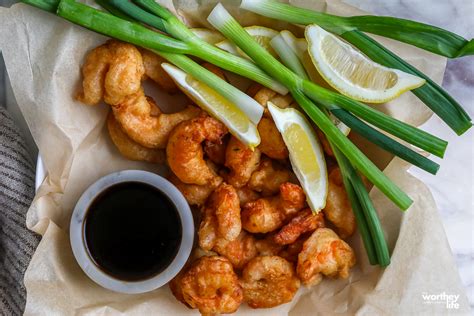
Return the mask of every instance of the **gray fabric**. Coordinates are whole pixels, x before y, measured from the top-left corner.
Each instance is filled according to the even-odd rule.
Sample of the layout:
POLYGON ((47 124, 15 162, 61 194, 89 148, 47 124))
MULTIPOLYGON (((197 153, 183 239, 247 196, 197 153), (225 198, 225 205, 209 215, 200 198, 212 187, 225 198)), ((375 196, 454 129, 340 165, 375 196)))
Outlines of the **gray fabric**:
POLYGON ((40 240, 40 236, 28 230, 25 224, 25 216, 34 196, 34 166, 25 147, 23 139, 6 110, 0 104, 0 315, 22 315, 26 300, 26 292, 23 282, 23 276, 36 247, 40 240))

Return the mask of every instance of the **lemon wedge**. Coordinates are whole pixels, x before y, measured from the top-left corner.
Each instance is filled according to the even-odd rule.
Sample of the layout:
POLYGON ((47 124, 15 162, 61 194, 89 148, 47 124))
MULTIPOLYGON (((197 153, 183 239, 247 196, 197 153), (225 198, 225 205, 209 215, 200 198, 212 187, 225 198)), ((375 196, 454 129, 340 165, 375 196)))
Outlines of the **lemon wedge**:
POLYGON ((326 165, 322 148, 315 133, 310 124, 302 113, 293 108, 282 109, 268 101, 268 108, 279 132, 280 132, 289 151, 290 159, 293 169, 306 195, 309 206, 316 213, 325 207, 328 190, 328 178, 326 165))
MULTIPOLYGON (((312 62, 311 58, 308 52, 308 46, 307 42, 305 38, 297 38, 294 34, 287 30, 284 30, 279 33, 281 37, 291 49, 298 58, 310 79, 315 82, 320 83, 321 78, 312 62)), ((351 129, 332 114, 328 114, 331 120, 346 137, 350 133, 351 129)))
MULTIPOLYGON (((258 26, 250 26, 244 28, 259 44, 275 57, 277 57, 276 53, 270 44, 271 39, 280 33, 275 30, 266 27, 258 26)), ((234 44, 227 40, 224 40, 214 45, 233 54, 244 57, 249 58, 243 51, 234 44)))
POLYGON ((191 31, 198 37, 204 41, 208 43, 213 45, 224 40, 225 40, 224 36, 220 33, 216 31, 207 29, 205 28, 192 28, 191 31))
POLYGON ((207 85, 197 80, 193 77, 180 69, 168 63, 163 63, 162 67, 170 76, 179 88, 200 107, 204 110, 227 126, 231 134, 250 147, 254 148, 260 144, 260 137, 256 126, 240 108, 222 96, 207 85))
POLYGON ((388 68, 374 62, 348 44, 316 25, 309 25, 305 31, 305 36, 308 42, 308 50, 314 64, 321 75, 327 82, 339 92, 356 100, 373 103, 383 103, 391 100, 399 96, 406 91, 420 87, 425 83, 425 80, 416 76, 394 69, 388 68))

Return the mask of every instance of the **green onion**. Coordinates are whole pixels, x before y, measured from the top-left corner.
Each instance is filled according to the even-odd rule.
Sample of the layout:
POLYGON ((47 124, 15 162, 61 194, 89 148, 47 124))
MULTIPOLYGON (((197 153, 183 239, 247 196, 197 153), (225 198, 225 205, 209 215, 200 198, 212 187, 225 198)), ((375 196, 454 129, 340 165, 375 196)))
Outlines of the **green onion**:
POLYGON ((381 17, 355 17, 345 18, 301 8, 271 0, 242 0, 241 7, 253 12, 269 17, 297 24, 317 24, 329 31, 339 35, 352 44, 374 61, 388 67, 398 69, 425 79, 426 85, 411 91, 460 136, 472 126, 471 118, 453 98, 443 89, 420 71, 403 60, 382 45, 358 30, 390 37, 423 48, 442 54, 446 53, 450 57, 454 57, 474 54, 474 40, 468 41, 457 35, 432 26, 400 19, 381 17), (375 24, 363 24, 368 20, 373 20, 375 24), (400 21, 400 26, 395 29, 396 20, 400 21), (383 27, 385 18, 387 29, 383 27))
POLYGON ((333 147, 333 151, 341 171, 342 178, 354 213, 359 231, 363 240, 370 263, 374 265, 376 261, 380 266, 384 267, 390 265, 390 257, 387 244, 384 235, 377 213, 374 207, 364 184, 362 180, 350 163, 341 153, 338 149, 333 147))
POLYGON ((190 30, 177 18, 166 9, 162 7, 154 1, 141 0, 136 2, 147 10, 146 11, 128 1, 118 0, 106 0, 113 6, 124 13, 144 23, 159 29, 184 42, 189 46, 193 55, 227 70, 238 74, 260 83, 269 88, 282 94, 286 94, 288 91, 285 87, 270 77, 266 74, 252 62, 244 58, 231 54, 216 47, 202 40, 190 30))
POLYGON ((242 8, 262 15, 289 22, 303 25, 315 23, 319 25, 327 30, 339 35, 349 31, 357 30, 387 37, 421 48, 436 54, 451 58, 454 58, 474 54, 474 40, 469 41, 458 35, 438 27, 409 20, 392 17, 374 16, 367 15, 363 16, 342 17, 338 16, 297 7, 279 2, 274 0, 243 0, 241 4, 242 8))
POLYGON ((252 121, 258 121, 263 113, 262 107, 252 98, 187 57, 181 54, 177 54, 174 52, 187 52, 188 48, 186 44, 175 40, 146 28, 138 24, 126 21, 109 14, 80 3, 77 3, 73 0, 61 0, 57 10, 58 15, 74 23, 103 34, 109 36, 135 44, 152 50, 194 77, 198 80, 201 81, 235 104, 247 114, 252 121))
MULTIPOLYGON (((393 139, 378 131, 343 109, 338 108, 336 109, 332 109, 330 113, 334 115, 340 120, 359 134, 378 146, 389 152, 422 169, 435 175, 439 169, 439 165, 411 149, 399 143, 393 139)), ((302 78, 307 78, 306 72, 299 58, 292 49, 286 42, 281 35, 277 35, 270 42, 272 46, 280 58, 283 64, 300 76, 302 78)))
POLYGON ((104 9, 119 18, 133 22, 137 22, 129 16, 123 13, 122 12, 122 11, 116 9, 114 6, 110 5, 108 1, 106 0, 96 0, 94 1, 98 4, 104 9))
POLYGON ((412 200, 394 184, 352 143, 346 138, 320 109, 300 91, 304 80, 300 78, 290 70, 283 65, 255 41, 225 9, 221 4, 218 4, 208 17, 208 21, 217 29, 238 46, 264 70, 288 87, 295 100, 323 132, 330 141, 336 145, 353 164, 359 170, 388 197, 402 209, 405 210, 411 205, 412 200))
POLYGON ((309 78, 307 74, 305 69, 301 63, 299 58, 290 46, 286 42, 283 37, 279 34, 273 38, 270 42, 271 45, 284 65, 285 65, 289 68, 301 78, 308 80, 309 78))

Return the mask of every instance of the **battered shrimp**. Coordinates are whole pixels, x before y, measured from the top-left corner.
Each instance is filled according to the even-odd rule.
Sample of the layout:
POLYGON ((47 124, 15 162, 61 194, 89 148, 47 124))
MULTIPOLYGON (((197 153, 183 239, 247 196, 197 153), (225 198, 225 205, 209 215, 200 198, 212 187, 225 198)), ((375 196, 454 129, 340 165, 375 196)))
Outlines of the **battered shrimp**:
POLYGON ((76 98, 80 101, 86 104, 93 105, 98 104, 103 97, 106 103, 112 105, 119 104, 129 95, 137 93, 141 88, 141 79, 145 72, 142 57, 140 53, 136 47, 130 44, 113 40, 109 40, 104 44, 95 48, 87 55, 86 60, 82 68, 83 80, 82 87, 83 91, 77 94, 76 98))
POLYGON ((236 240, 230 241, 223 238, 217 238, 216 242, 213 248, 214 251, 223 256, 229 259, 235 269, 241 269, 252 259, 258 254, 256 246, 256 240, 252 235, 242 231, 236 240))
POLYGON ((166 149, 167 155, 167 160, 170 168, 181 181, 185 183, 192 184, 204 185, 217 176, 215 172, 211 170, 204 160, 204 153, 201 143, 207 140, 217 142, 227 133, 227 129, 222 123, 211 117, 207 116, 202 116, 181 123, 171 132, 166 149))
POLYGON ((354 233, 356 225, 354 215, 346 192, 342 180, 341 174, 339 168, 334 168, 329 175, 328 194, 325 207, 323 211, 327 219, 336 226, 338 234, 344 239, 350 236, 354 233))
POLYGON ((302 234, 313 231, 317 229, 325 226, 324 221, 324 216, 322 212, 315 214, 312 212, 310 208, 306 208, 298 213, 296 216, 291 219, 289 223, 284 226, 274 237, 274 241, 278 244, 283 245, 291 244, 295 242, 302 234))
POLYGON ((170 93, 175 93, 179 91, 178 87, 176 85, 173 80, 168 74, 160 65, 166 61, 163 58, 155 54, 148 50, 140 49, 142 56, 144 66, 145 70, 145 74, 143 80, 149 78, 159 85, 165 92, 170 93))
POLYGON ((258 149, 264 154, 273 159, 284 159, 288 158, 289 154, 288 150, 284 142, 282 137, 275 124, 271 118, 263 117, 260 121, 258 125, 258 131, 260 135, 261 139, 258 149))
POLYGON ((259 91, 257 91, 253 97, 255 100, 265 108, 264 112, 264 116, 271 117, 271 116, 267 108, 267 103, 270 101, 280 108, 287 108, 292 104, 293 100, 290 94, 283 96, 272 90, 263 86, 259 91))
POLYGON ((236 137, 231 136, 226 151, 225 166, 229 168, 230 172, 227 181, 235 187, 240 188, 246 185, 252 174, 258 167, 261 155, 260 150, 256 149, 253 150, 241 142, 236 137))
POLYGON ((243 186, 245 187, 239 188, 237 189, 237 193, 239 197, 241 207, 245 204, 256 200, 260 198, 260 194, 255 191, 251 189, 247 186, 243 186))
POLYGON ((255 191, 260 192, 265 196, 269 196, 278 193, 281 184, 289 181, 292 177, 292 172, 278 164, 269 159, 264 157, 261 162, 257 170, 253 172, 250 179, 248 183, 248 187, 255 191))
POLYGON ((200 206, 204 204, 209 196, 224 180, 220 177, 216 177, 212 179, 205 185, 188 184, 181 182, 177 176, 171 173, 169 177, 169 181, 173 183, 184 196, 187 201, 190 205, 195 205, 200 206))
POLYGON ((205 250, 211 250, 214 246, 219 236, 230 241, 235 240, 239 235, 241 231, 240 208, 240 204, 236 190, 232 186, 225 183, 222 183, 210 196, 203 211, 203 216, 198 233, 200 246, 205 250))
POLYGON ((172 287, 173 293, 178 300, 183 301, 190 307, 199 309, 201 314, 209 314, 232 313, 236 311, 240 305, 243 299, 243 292, 237 276, 234 272, 231 264, 226 258, 218 256, 204 256, 195 261, 189 269, 180 276, 180 278, 174 282, 172 287))
POLYGON ((274 242, 274 236, 275 235, 271 234, 266 237, 267 238, 261 239, 256 241, 255 245, 260 256, 268 256, 277 255, 283 248, 284 247, 274 242))
POLYGON ((184 110, 176 113, 166 114, 160 112, 156 113, 156 105, 152 99, 145 96, 143 90, 140 89, 137 93, 127 96, 123 102, 112 106, 112 110, 116 118, 120 123, 124 130, 133 140, 146 147, 151 148, 165 148, 172 130, 180 123, 195 117, 201 113, 200 109, 190 106, 184 110))
POLYGON ((153 149, 147 148, 137 143, 128 137, 128 136, 123 130, 119 123, 116 120, 113 114, 109 113, 108 117, 107 122, 108 131, 112 141, 115 145, 121 154, 128 159, 132 160, 141 161, 145 161, 153 163, 163 163, 165 160, 165 154, 164 150, 160 149, 153 149))
POLYGON ((246 230, 253 233, 265 233, 273 231, 281 227, 284 223, 284 221, 300 210, 305 206, 305 195, 301 187, 298 185, 290 183, 284 183, 280 185, 280 193, 279 195, 267 198, 261 198, 253 202, 250 202, 244 205, 241 216, 242 222, 242 227, 246 230))
POLYGON ((268 308, 283 304, 291 301, 296 293, 300 285, 300 281, 296 277, 291 263, 280 257, 276 256, 259 256, 250 261, 243 271, 241 282, 243 288, 244 300, 253 308, 268 308))
POLYGON ((204 143, 204 147, 203 147, 205 154, 208 158, 210 160, 216 164, 220 165, 224 165, 225 161, 225 157, 226 149, 228 142, 229 138, 227 137, 223 137, 219 142, 215 143, 216 142, 206 141, 204 143))
POLYGON ((349 269, 354 266, 356 261, 354 252, 349 245, 339 238, 335 232, 327 228, 319 228, 313 233, 309 239, 304 242, 302 250, 298 256, 297 273, 302 282, 307 286, 311 286, 320 283, 323 275, 333 277, 347 278, 349 274, 349 269))
POLYGON ((290 262, 297 263, 299 253, 300 253, 303 247, 304 242, 309 238, 309 234, 304 234, 293 243, 288 245, 283 250, 278 253, 278 255, 290 262))

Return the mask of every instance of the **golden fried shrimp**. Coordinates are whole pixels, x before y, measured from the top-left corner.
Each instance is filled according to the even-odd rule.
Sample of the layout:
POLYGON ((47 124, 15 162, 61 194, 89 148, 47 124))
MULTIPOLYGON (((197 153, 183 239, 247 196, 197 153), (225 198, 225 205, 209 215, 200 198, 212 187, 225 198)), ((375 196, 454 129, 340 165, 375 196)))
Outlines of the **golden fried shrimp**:
POLYGON ((346 192, 342 180, 341 174, 339 168, 334 168, 329 175, 328 194, 325 207, 323 211, 327 220, 334 224, 336 226, 338 234, 344 239, 350 236, 354 233, 356 227, 355 218, 346 192))
POLYGON ((205 154, 209 160, 218 165, 224 165, 225 161, 225 157, 226 149, 228 142, 229 138, 228 137, 224 137, 218 142, 205 141, 203 147, 205 154))
POLYGON ((284 159, 288 158, 289 154, 288 150, 285 144, 281 135, 272 119, 267 117, 263 117, 260 121, 257 127, 261 138, 261 142, 257 148, 264 154, 273 159, 284 159))
POLYGON ((160 149, 153 149, 147 148, 139 144, 134 141, 125 133, 120 125, 116 120, 113 114, 109 113, 107 120, 107 126, 110 137, 112 141, 115 145, 121 154, 128 159, 132 160, 141 161, 145 161, 153 163, 162 163, 166 160, 164 150, 160 149))
POLYGON ((273 234, 269 235, 263 239, 256 240, 255 244, 259 256, 268 256, 277 255, 283 248, 283 246, 276 243, 275 243, 273 234))
POLYGON ((80 101, 86 104, 93 105, 98 104, 103 97, 106 103, 112 105, 121 103, 125 97, 138 92, 141 88, 141 79, 145 71, 141 54, 136 47, 130 44, 113 40, 109 40, 104 44, 97 47, 87 54, 85 63, 82 67, 83 81, 82 87, 83 91, 77 94, 76 98, 80 101))
POLYGON ((217 238, 213 250, 219 254, 229 259, 235 269, 241 269, 252 259, 258 254, 256 246, 256 240, 252 235, 242 231, 236 240, 230 241, 223 238, 217 238))
POLYGON ((298 255, 297 273, 302 282, 307 286, 311 286, 319 283, 322 279, 322 275, 333 277, 347 278, 349 274, 349 269, 354 266, 356 261, 354 252, 350 246, 337 236, 335 232, 327 228, 319 228, 304 242, 302 251, 298 255))
POLYGON ((214 246, 218 238, 223 238, 231 241, 236 239, 239 235, 241 231, 240 204, 236 190, 232 186, 225 183, 222 183, 209 197, 203 210, 203 214, 198 234, 200 247, 205 250, 211 250, 214 246))
POLYGON ((256 82, 254 82, 247 88, 246 93, 246 94, 254 98, 257 93, 261 90, 263 86, 260 84, 256 82))
POLYGON ((277 254, 290 262, 297 263, 299 253, 301 252, 304 242, 310 237, 306 234, 304 234, 293 243, 286 246, 287 247, 282 250, 277 254))
POLYGON ((165 92, 170 93, 175 93, 179 91, 178 87, 176 85, 173 80, 168 74, 162 67, 161 64, 165 62, 165 59, 150 51, 145 49, 140 49, 142 56, 144 66, 145 70, 145 75, 142 80, 149 78, 159 85, 165 92))
POLYGON ((250 202, 254 201, 260 198, 260 197, 259 193, 251 189, 247 186, 243 186, 245 187, 239 188, 237 189, 237 193, 239 197, 240 203, 241 207, 242 206, 247 203, 250 202))
POLYGON ((236 311, 240 305, 243 299, 243 292, 237 276, 234 272, 231 264, 226 258, 218 256, 204 256, 195 261, 187 271, 183 273, 171 287, 173 293, 178 300, 183 301, 190 307, 199 309, 201 314, 209 314, 232 313, 236 311))
POLYGON ((292 177, 292 172, 269 159, 264 157, 262 159, 258 169, 253 172, 250 179, 248 183, 248 187, 258 192, 262 193, 262 195, 267 196, 273 195, 279 192, 279 189, 281 184, 289 181, 292 177))
POLYGON ((286 96, 281 95, 274 91, 266 87, 262 87, 259 91, 257 91, 253 97, 256 101, 264 107, 264 117, 271 117, 266 104, 270 101, 280 108, 286 108, 291 106, 293 100, 290 94, 284 95, 286 96))
POLYGON ((187 201, 191 205, 195 205, 200 206, 204 204, 209 196, 224 180, 220 177, 216 177, 212 179, 205 185, 188 184, 181 182, 177 176, 171 173, 168 180, 174 184, 183 195, 187 201))
POLYGON ((210 196, 206 207, 213 210, 215 217, 216 215, 218 235, 230 241, 235 240, 239 235, 241 231, 240 206, 240 202, 236 191, 234 187, 223 182, 210 196))
POLYGON ((299 288, 300 282, 295 274, 291 263, 280 257, 276 256, 258 256, 249 262, 243 271, 241 281, 243 289, 244 299, 252 308, 268 308, 283 304, 291 301, 299 288))
POLYGON ((242 223, 242 227, 246 230, 253 233, 265 233, 273 231, 281 227, 288 218, 302 209, 305 205, 305 195, 301 187, 298 185, 286 182, 280 185, 280 193, 279 195, 267 198, 261 198, 253 202, 245 203, 241 216, 242 223))
POLYGON ((325 227, 324 216, 322 212, 316 214, 312 212, 310 208, 306 208, 298 213, 296 216, 291 219, 289 223, 284 226, 274 237, 274 241, 278 244, 283 245, 291 244, 295 242, 302 234, 313 231, 319 228, 325 227))
POLYGON ((165 148, 172 130, 180 123, 195 117, 201 113, 200 109, 191 106, 179 112, 175 113, 165 114, 158 111, 153 99, 145 96, 143 90, 140 89, 137 93, 127 96, 124 101, 111 107, 116 118, 120 123, 124 130, 133 140, 146 147, 151 148, 165 148))
POLYGON ((217 176, 215 172, 207 165, 204 159, 204 153, 201 143, 207 140, 214 142, 218 142, 227 132, 227 128, 222 123, 211 117, 207 116, 201 116, 181 123, 171 132, 166 149, 167 155, 167 160, 170 168, 181 181, 185 183, 192 184, 204 185, 217 176))
POLYGON ((246 185, 252 174, 258 167, 261 155, 260 150, 256 149, 253 150, 240 141, 232 135, 226 149, 225 166, 229 168, 230 170, 227 181, 236 188, 240 188, 246 185))

